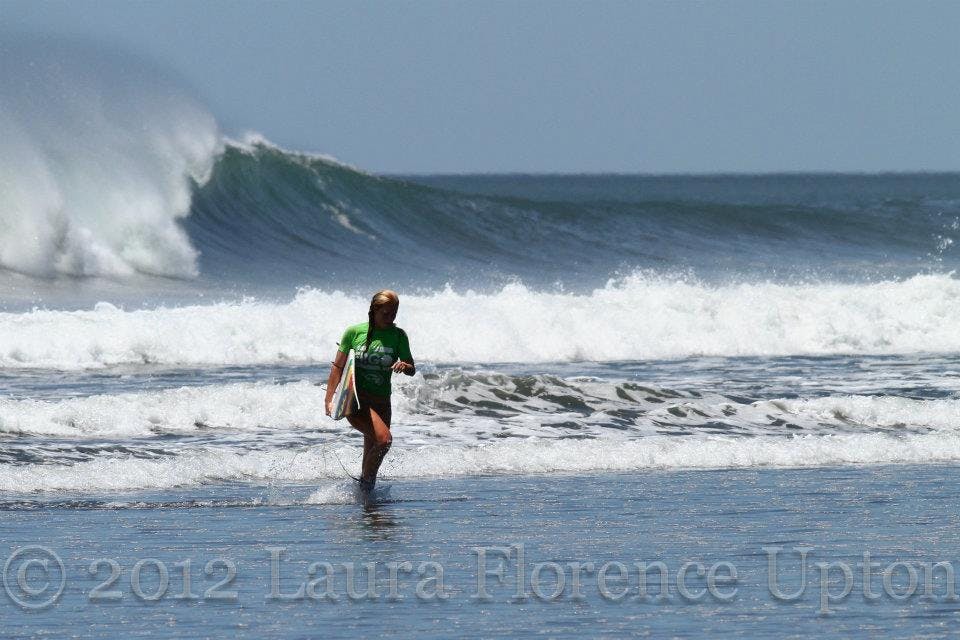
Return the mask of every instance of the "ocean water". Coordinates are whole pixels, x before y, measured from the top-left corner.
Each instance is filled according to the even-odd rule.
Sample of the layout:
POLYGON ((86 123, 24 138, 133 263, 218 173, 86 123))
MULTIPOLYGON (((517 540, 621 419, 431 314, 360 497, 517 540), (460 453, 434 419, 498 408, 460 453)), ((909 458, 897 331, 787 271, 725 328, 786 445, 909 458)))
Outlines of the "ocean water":
POLYGON ((133 629, 154 635, 374 637, 391 633, 396 620, 430 638, 613 635, 778 637, 828 632, 852 637, 946 635, 956 611, 945 563, 957 562, 955 476, 960 458, 960 289, 954 243, 960 233, 960 174, 699 176, 566 175, 378 176, 323 155, 282 149, 255 133, 229 137, 197 99, 151 65, 79 45, 5 41, 0 87, 0 403, 0 509, 3 513, 4 633, 119 637, 133 629), (356 495, 347 476, 359 467, 359 436, 322 415, 323 384, 342 329, 365 318, 370 293, 388 286, 402 296, 397 322, 409 333, 419 373, 394 382, 394 445, 382 469, 384 488, 370 501, 356 495), (572 597, 573 564, 657 562, 669 569, 671 598, 615 598, 584 573, 584 598, 572 597), (390 590, 389 562, 411 562, 406 599, 351 597, 341 572, 334 600, 287 596, 326 568, 380 561, 374 583, 390 590), (476 597, 477 547, 544 578, 541 591, 513 600, 503 584, 490 600, 476 597), (737 567, 737 597, 687 597, 709 586, 695 565, 678 584, 677 573, 687 562, 737 567), (797 548, 810 548, 809 592, 794 600, 775 597, 802 584, 797 570, 771 588, 768 547, 799 565, 797 548), (273 591, 271 554, 281 547, 291 573, 273 591), (871 598, 862 591, 864 552, 880 563, 871 598), (437 568, 452 586, 446 598, 435 598, 437 568), (853 590, 841 598, 847 572, 852 566, 853 590))
POLYGON ((392 637, 400 631, 422 637, 743 637, 949 637, 960 607, 946 574, 957 569, 960 551, 955 534, 960 506, 955 467, 929 464, 803 469, 670 470, 610 474, 514 475, 398 480, 369 505, 356 504, 346 483, 318 494, 314 484, 274 487, 247 483, 121 495, 114 493, 7 498, 0 505, 4 541, 21 551, 14 561, 48 560, 47 584, 34 566, 26 583, 40 593, 34 596, 15 591, 28 607, 39 607, 61 589, 55 604, 4 615, 4 636, 128 637, 137 634, 166 637, 392 637))

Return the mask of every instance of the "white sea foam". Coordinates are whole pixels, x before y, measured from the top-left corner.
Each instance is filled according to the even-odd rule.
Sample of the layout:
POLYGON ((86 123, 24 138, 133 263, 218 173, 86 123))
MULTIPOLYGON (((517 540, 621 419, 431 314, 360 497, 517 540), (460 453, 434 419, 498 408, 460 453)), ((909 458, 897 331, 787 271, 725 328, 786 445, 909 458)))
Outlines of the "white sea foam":
POLYGON ((200 430, 242 432, 260 429, 294 429, 324 420, 323 390, 308 381, 283 385, 248 383, 189 387, 153 392, 145 392, 70 398, 52 401, 0 398, 0 433, 92 438, 148 436, 159 433, 194 433, 200 430))
POLYGON ((327 483, 309 495, 304 502, 307 504, 349 504, 357 501, 358 495, 358 487, 357 483, 351 480, 346 481, 327 483))
MULTIPOLYGON (((714 286, 636 273, 585 295, 538 292, 516 283, 491 294, 445 290, 427 294, 403 295, 398 323, 407 329, 417 359, 438 362, 536 362, 641 360, 706 355, 722 356, 824 354, 897 354, 917 352, 960 352, 960 281, 951 274, 919 275, 906 280, 861 284, 826 283, 803 285, 760 283, 714 286)), ((368 299, 339 293, 305 289, 288 303, 245 302, 126 311, 102 302, 90 311, 36 311, 20 314, 0 314, 0 368, 92 369, 115 364, 222 365, 289 363, 320 363, 330 361, 344 327, 365 319, 368 299)))
POLYGON ((304 504, 347 504, 373 499, 379 501, 390 499, 391 487, 383 483, 379 484, 370 495, 364 495, 358 483, 352 480, 341 481, 324 483, 304 500, 304 504))
POLYGON ((0 76, 0 236, 0 267, 38 276, 70 275, 120 277, 138 273, 180 277, 197 276, 197 253, 176 220, 189 213, 192 180, 205 182, 222 145, 215 120, 206 110, 151 65, 132 56, 82 44, 5 38, 0 76))
MULTIPOLYGON (((508 434, 515 438, 556 439, 568 434, 561 425, 576 421, 579 435, 609 440, 632 439, 657 432, 657 425, 670 424, 696 431, 699 424, 722 422, 739 428, 746 434, 784 433, 782 425, 788 422, 809 432, 827 432, 854 427, 863 431, 936 430, 960 432, 960 398, 924 400, 889 396, 842 395, 812 399, 774 399, 745 404, 735 403, 722 396, 659 398, 617 397, 624 389, 616 382, 568 383, 564 388, 538 385, 543 391, 529 397, 499 401, 500 413, 489 418, 490 387, 513 396, 510 387, 489 386, 479 389, 417 378, 398 381, 394 402, 394 419, 407 442, 423 444, 440 441, 470 446, 508 434), (610 414, 632 408, 630 423, 620 421, 621 429, 609 429, 610 414), (579 405, 574 412, 552 399, 564 392, 579 405)), ((50 400, 0 398, 0 433, 93 439, 147 437, 159 434, 257 434, 258 439, 264 430, 291 435, 310 429, 334 427, 334 423, 324 415, 324 387, 306 380, 284 384, 240 383, 193 386, 165 390, 98 395, 50 400)), ((351 433, 345 423, 340 423, 345 434, 351 433)))
POLYGON ((253 130, 247 130, 238 138, 224 137, 224 144, 234 147, 250 154, 255 153, 258 148, 273 150, 281 153, 293 160, 298 160, 309 163, 314 160, 319 160, 331 164, 337 165, 355 172, 370 176, 367 172, 360 168, 345 162, 329 154, 288 149, 274 143, 261 133, 253 130))
MULTIPOLYGON (((900 436, 877 433, 744 438, 709 436, 682 438, 663 436, 623 442, 606 441, 534 440, 486 443, 473 446, 397 446, 385 462, 382 472, 386 478, 422 478, 506 474, 526 474, 730 468, 829 466, 855 464, 960 462, 960 433, 933 432, 900 436)), ((305 452, 279 450, 246 452, 224 449, 200 449, 183 455, 154 458, 101 458, 73 464, 0 465, 0 492, 59 491, 98 492, 165 489, 231 481, 311 483, 345 479, 345 473, 329 447, 318 446, 305 452)), ((312 502, 350 501, 348 492, 335 487, 311 497, 312 502)), ((359 448, 339 447, 336 454, 349 466, 359 466, 359 448)))
POLYGON ((823 423, 842 422, 881 428, 922 427, 960 432, 960 399, 922 400, 891 396, 841 396, 798 400, 783 400, 755 403, 765 408, 779 408, 793 415, 805 417, 809 420, 823 423))
MULTIPOLYGON (((402 383, 395 403, 394 428, 395 445, 384 465, 385 475, 398 478, 715 468, 796 467, 850 464, 960 462, 960 398, 924 400, 877 396, 839 396, 810 399, 777 399, 737 405, 720 396, 649 401, 617 398, 615 382, 583 382, 596 415, 542 409, 536 396, 511 403, 512 411, 494 419, 471 412, 470 402, 483 396, 454 385, 436 389, 432 400, 419 392, 437 383, 416 378, 402 383), (631 406, 636 409, 633 427, 609 428, 607 412, 631 406), (576 440, 556 421, 577 420, 576 440), (664 435, 666 425, 687 435, 664 435), (718 434, 720 424, 730 425, 729 432, 718 434)), ((30 464, 0 464, 0 491, 100 491, 158 489, 232 481, 317 483, 344 479, 349 469, 359 468, 361 438, 344 423, 335 424, 322 415, 322 390, 306 380, 284 384, 238 383, 45 401, 0 399, 0 433, 43 436, 43 442, 23 441, 13 449, 30 452, 30 464), (203 436, 198 439, 158 439, 153 436, 170 434, 203 436)), ((352 502, 355 494, 340 484, 327 484, 308 500, 315 503, 352 502)))
MULTIPOLYGON (((683 394, 647 398, 656 388, 641 393, 615 381, 550 383, 549 376, 534 384, 527 396, 518 395, 508 377, 478 375, 459 383, 456 377, 426 380, 421 376, 397 380, 393 415, 407 442, 426 444, 440 440, 468 446, 508 434, 515 438, 556 438, 568 435, 563 426, 572 421, 578 425, 578 434, 607 439, 628 439, 657 432, 658 425, 669 424, 695 431, 704 423, 731 425, 754 435, 782 432, 786 422, 810 432, 829 432, 839 429, 884 430, 960 430, 960 398, 924 400, 891 396, 841 395, 820 398, 763 400, 747 404, 714 394, 694 398, 683 394), (621 417, 617 429, 609 429, 611 415, 632 415, 628 421, 621 417), (500 409, 494 417, 488 413, 491 405, 500 409), (577 406, 572 410, 564 404, 568 398, 577 406)), ((52 400, 0 398, 0 433, 75 438, 112 438, 147 437, 157 434, 262 434, 263 430, 292 434, 308 429, 324 429, 334 425, 324 414, 324 387, 316 381, 303 380, 284 384, 250 382, 181 387, 172 389, 74 397, 52 400)))

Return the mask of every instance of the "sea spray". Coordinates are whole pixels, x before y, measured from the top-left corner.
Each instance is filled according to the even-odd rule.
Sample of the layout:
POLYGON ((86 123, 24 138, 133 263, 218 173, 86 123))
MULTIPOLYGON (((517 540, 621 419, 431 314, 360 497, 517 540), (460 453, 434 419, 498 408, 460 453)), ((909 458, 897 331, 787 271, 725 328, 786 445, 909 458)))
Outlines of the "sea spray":
POLYGON ((215 119, 191 96, 153 64, 131 55, 86 43, 5 36, 0 51, 4 62, 0 66, 0 190, 0 267, 45 278, 56 275, 121 277, 139 273, 188 278, 198 275, 197 251, 177 221, 189 213, 194 184, 207 180, 222 143, 215 119))

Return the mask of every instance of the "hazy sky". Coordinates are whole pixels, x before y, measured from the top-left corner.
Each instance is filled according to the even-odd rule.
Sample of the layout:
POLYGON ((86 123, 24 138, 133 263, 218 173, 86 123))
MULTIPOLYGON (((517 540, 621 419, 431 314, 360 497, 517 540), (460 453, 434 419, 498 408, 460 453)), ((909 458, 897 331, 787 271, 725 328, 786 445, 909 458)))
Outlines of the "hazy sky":
POLYGON ((229 134, 255 129, 284 147, 327 153, 365 169, 382 172, 707 172, 945 170, 960 170, 960 2, 773 2, 535 2, 331 2, 173 1, 153 2, 0 0, 0 31, 81 35, 146 54, 177 71, 193 85, 229 134))

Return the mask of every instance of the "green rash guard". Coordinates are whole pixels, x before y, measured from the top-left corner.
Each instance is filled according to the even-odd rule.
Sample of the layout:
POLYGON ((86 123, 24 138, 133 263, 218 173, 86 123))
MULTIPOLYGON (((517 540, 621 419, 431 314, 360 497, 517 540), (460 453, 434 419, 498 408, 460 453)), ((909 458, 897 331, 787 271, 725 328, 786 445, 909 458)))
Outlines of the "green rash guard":
POLYGON ((406 333, 397 327, 391 327, 383 329, 374 329, 371 338, 369 354, 366 349, 366 342, 369 322, 364 322, 347 328, 339 344, 339 351, 347 354, 351 348, 355 350, 356 382, 358 390, 381 396, 389 396, 391 392, 392 365, 399 359, 412 364, 414 363, 406 333))

